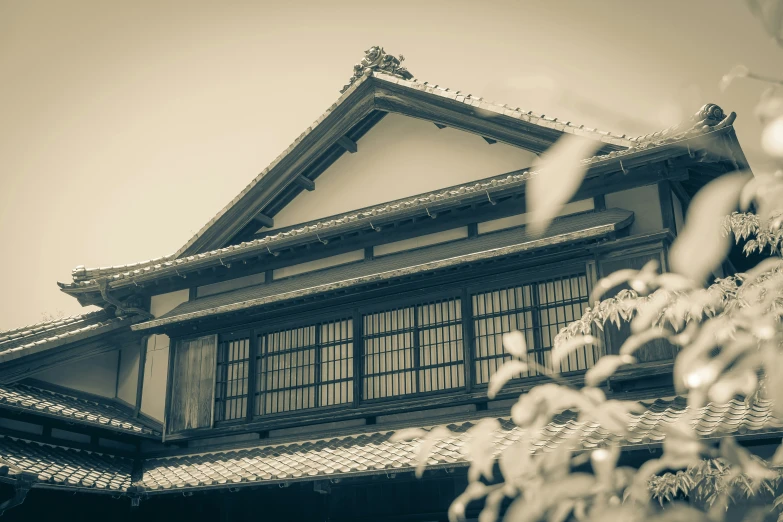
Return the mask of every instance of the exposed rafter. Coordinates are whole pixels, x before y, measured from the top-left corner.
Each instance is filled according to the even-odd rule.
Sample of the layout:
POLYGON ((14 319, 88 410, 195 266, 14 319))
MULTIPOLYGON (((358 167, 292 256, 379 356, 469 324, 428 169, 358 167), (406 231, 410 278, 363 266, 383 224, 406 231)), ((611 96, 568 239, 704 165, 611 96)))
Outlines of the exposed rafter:
POLYGON ((273 218, 266 215, 260 212, 253 217, 253 220, 261 226, 269 228, 274 228, 274 222, 273 218))
POLYGON ((438 123, 434 123, 434 124, 437 128, 442 130, 443 129, 447 127, 448 126, 438 123))
POLYGON ((357 143, 352 140, 346 136, 341 136, 336 142, 341 146, 347 151, 351 153, 357 153, 358 149, 357 143))
POLYGON ((487 143, 491 145, 497 143, 497 140, 489 138, 482 136, 482 137, 487 143))
POLYGON ((300 175, 295 178, 294 182, 299 185, 306 190, 311 191, 315 190, 315 182, 312 180, 302 175, 300 175))

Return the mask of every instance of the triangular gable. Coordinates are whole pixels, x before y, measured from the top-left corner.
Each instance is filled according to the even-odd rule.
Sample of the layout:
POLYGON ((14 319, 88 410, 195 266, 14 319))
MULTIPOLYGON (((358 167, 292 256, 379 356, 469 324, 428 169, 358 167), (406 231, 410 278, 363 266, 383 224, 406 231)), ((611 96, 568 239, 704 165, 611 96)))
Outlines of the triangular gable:
MULTIPOLYGON (((172 257, 177 258, 209 251, 246 238, 263 224, 271 225, 276 214, 302 191, 314 188, 312 182, 330 165, 344 154, 352 152, 363 135, 389 112, 426 120, 439 125, 472 133, 491 141, 503 143, 535 153, 542 153, 564 134, 568 133, 602 141, 604 153, 628 148, 636 144, 632 138, 591 129, 487 101, 480 98, 410 79, 410 73, 400 74, 396 67, 384 67, 384 60, 372 60, 376 65, 365 67, 361 74, 357 74, 337 102, 181 248, 172 257)), ((385 55, 380 47, 367 50, 367 57, 379 52, 385 55)))
MULTIPOLYGON (((490 144, 479 136, 450 128, 440 129, 430 122, 397 114, 388 114, 360 140, 357 153, 343 155, 318 177, 316 191, 302 191, 275 215, 273 228, 278 229, 320 219, 371 206, 485 178, 522 169, 531 165, 536 157, 533 153, 501 143, 490 144)), ((265 234, 270 226, 262 230, 265 234)))

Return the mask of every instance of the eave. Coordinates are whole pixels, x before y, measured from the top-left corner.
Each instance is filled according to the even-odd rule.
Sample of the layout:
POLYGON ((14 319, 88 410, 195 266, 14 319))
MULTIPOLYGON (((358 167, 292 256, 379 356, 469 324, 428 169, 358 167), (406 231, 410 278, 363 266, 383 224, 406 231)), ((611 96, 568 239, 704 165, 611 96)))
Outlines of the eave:
MULTIPOLYGON (((192 256, 164 261, 124 272, 115 270, 113 274, 107 275, 109 289, 144 290, 144 286, 171 278, 181 279, 202 270, 211 269, 256 258, 263 264, 265 259, 278 255, 281 251, 303 245, 321 243, 325 240, 361 230, 369 231, 393 222, 475 204, 479 201, 506 197, 510 194, 524 195, 526 183, 537 172, 528 170, 522 170, 466 184, 290 227, 243 243, 192 256)), ((673 137, 661 143, 652 143, 644 147, 615 152, 586 160, 588 169, 581 187, 573 199, 575 200, 665 180, 686 181, 691 176, 689 169, 709 164, 719 164, 724 158, 707 152, 709 143, 733 131, 730 126, 702 134, 673 137)), ((86 305, 101 301, 95 281, 79 281, 72 284, 60 284, 63 291, 76 296, 86 305)), ((711 178, 709 173, 707 178, 698 181, 699 187, 711 178)), ((191 282, 182 281, 183 288, 191 282)))

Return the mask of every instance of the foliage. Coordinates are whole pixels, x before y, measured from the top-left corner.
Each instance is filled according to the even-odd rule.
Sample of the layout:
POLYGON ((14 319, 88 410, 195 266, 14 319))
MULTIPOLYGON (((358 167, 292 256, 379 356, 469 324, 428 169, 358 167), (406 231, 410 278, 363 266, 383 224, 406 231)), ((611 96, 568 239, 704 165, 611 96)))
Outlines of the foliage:
MULTIPOLYGON (((783 420, 783 382, 778 378, 783 368, 783 171, 768 173, 723 175, 705 186, 690 202, 684 228, 670 249, 671 272, 661 274, 652 262, 640 270, 621 270, 598 282, 583 316, 560 331, 552 351, 553 368, 536 368, 553 379, 521 395, 511 410, 512 421, 522 429, 522 438, 496 456, 492 440, 500 426, 495 420, 480 421, 469 431, 470 439, 463 452, 470 463, 468 488, 450 505, 449 520, 462 520, 470 502, 484 500, 479 522, 492 522, 498 518, 504 500, 511 500, 504 518, 509 521, 694 520, 722 521, 731 501, 766 494, 783 522, 783 495, 775 497, 783 481, 777 467, 783 464, 783 446, 769 462, 753 455, 731 437, 723 437, 718 445, 700 439, 693 426, 695 412, 710 401, 725 402, 739 396, 748 401, 770 398, 776 415, 783 420), (646 461, 637 469, 619 465, 620 449, 616 444, 586 451, 573 434, 551 451, 534 445, 542 429, 566 408, 578 412, 578 420, 594 421, 620 441, 630 433, 633 416, 644 409, 638 402, 608 399, 599 385, 621 366, 635 363, 634 354, 653 339, 664 339, 679 348, 673 375, 676 392, 687 397, 688 408, 678 421, 667 425, 661 456, 646 461), (605 355, 586 374, 584 387, 567 386, 558 376, 559 361, 583 345, 599 345, 602 330, 609 324, 630 323, 631 334, 616 355, 605 355), (746 273, 714 278, 729 252, 731 235, 737 243, 744 242, 743 252, 771 255, 746 273), (497 463, 501 476, 492 476, 497 463)), ((568 142, 546 157, 540 168, 557 171, 557 190, 534 186, 527 207, 536 210, 539 230, 575 192, 584 173, 578 146, 568 142)), ((783 99, 768 90, 756 112, 765 126, 761 144, 773 162, 783 165, 783 99)), ((503 344, 512 360, 494 374, 489 386, 490 399, 513 377, 529 367, 524 336, 517 332, 504 335, 503 344)), ((752 0, 748 4, 763 21, 768 34, 782 43, 783 0, 752 0)), ((418 475, 425 469, 429 451, 450 433, 445 427, 429 431, 415 430, 398 434, 397 438, 421 438, 418 475)), ((737 78, 768 80, 739 66, 721 80, 723 89, 737 78)))

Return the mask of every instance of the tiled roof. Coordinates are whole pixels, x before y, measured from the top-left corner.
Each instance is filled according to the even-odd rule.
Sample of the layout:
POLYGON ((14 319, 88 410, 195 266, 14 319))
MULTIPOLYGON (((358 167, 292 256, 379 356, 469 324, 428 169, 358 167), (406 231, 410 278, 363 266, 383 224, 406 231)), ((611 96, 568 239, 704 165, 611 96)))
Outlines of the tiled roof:
POLYGON ((8 466, 6 473, 28 472, 36 474, 38 483, 123 492, 131 485, 132 460, 81 450, 28 441, 7 436, 0 435, 0 466, 8 466))
POLYGON ((39 352, 69 342, 106 332, 130 324, 131 320, 127 318, 117 318, 103 310, 40 323, 7 331, 0 333, 0 362, 39 352))
POLYGON ((66 419, 74 423, 94 425, 117 431, 141 435, 160 436, 160 432, 140 422, 120 407, 80 397, 76 394, 70 395, 57 391, 49 390, 25 384, 18 383, 5 385, 0 384, 0 409, 9 409, 41 414, 66 419))
MULTIPOLYGON (((137 485, 152 490, 178 490, 184 488, 232 486, 245 484, 345 477, 412 470, 416 465, 417 441, 390 441, 394 431, 375 431, 346 436, 285 444, 271 444, 249 448, 145 460, 142 479, 137 485)), ((652 403, 643 414, 633 416, 629 425, 630 435, 622 440, 591 421, 578 421, 576 413, 568 411, 557 416, 533 438, 533 450, 546 452, 555 449, 567 439, 579 441, 578 449, 592 449, 616 442, 625 447, 659 445, 665 438, 664 425, 677 421, 688 409, 684 398, 675 398, 670 400, 659 399, 652 403)), ((725 434, 743 435, 781 432, 783 422, 774 416, 769 401, 762 401, 749 405, 743 401, 733 400, 725 405, 711 404, 699 410, 694 426, 700 436, 709 438, 725 434)), ((453 435, 436 443, 427 464, 436 467, 452 467, 468 465, 463 453, 467 430, 475 424, 474 420, 448 425, 453 435)), ((524 432, 504 417, 494 439, 497 452, 518 441, 524 432)))
POLYGON ((547 236, 540 238, 524 229, 517 228, 385 256, 308 273, 264 284, 205 297, 183 303, 161 317, 131 326, 136 331, 172 323, 269 304, 376 282, 392 280, 411 275, 472 262, 532 251, 538 248, 557 246, 577 240, 584 241, 596 240, 631 224, 633 212, 619 209, 611 209, 603 212, 586 212, 556 219, 547 231, 547 236))
MULTIPOLYGON (((416 80, 407 80, 378 71, 369 72, 354 82, 327 111, 323 114, 265 169, 203 227, 176 253, 150 260, 122 265, 92 268, 77 267, 72 271, 73 285, 62 284, 63 288, 94 285, 96 277, 108 277, 112 280, 138 277, 163 268, 180 266, 207 256, 217 256, 234 253, 238 249, 265 247, 291 235, 311 232, 364 217, 358 212, 326 219, 322 221, 234 246, 218 249, 202 254, 178 258, 181 254, 222 216, 240 200, 330 114, 364 83, 372 78, 461 103, 499 115, 516 119, 552 130, 592 138, 624 149, 605 155, 600 155, 587 159, 584 163, 591 163, 631 153, 638 150, 685 137, 689 133, 700 132, 719 125, 730 125, 733 121, 733 116, 724 119, 722 110, 714 104, 707 104, 689 121, 662 131, 638 137, 629 137, 602 131, 517 108, 513 108, 454 90, 416 80)), ((372 209, 373 215, 396 210, 395 202, 372 209)), ((470 190, 474 187, 481 192, 487 188, 480 183, 474 183, 455 189, 461 191, 470 190)), ((420 197, 404 202, 404 208, 421 203, 420 197)), ((531 173, 527 171, 519 173, 515 177, 528 177, 531 173)), ((521 180, 508 176, 508 181, 494 180, 491 183, 521 180)), ((436 197, 447 197, 455 195, 445 191, 436 197)))

